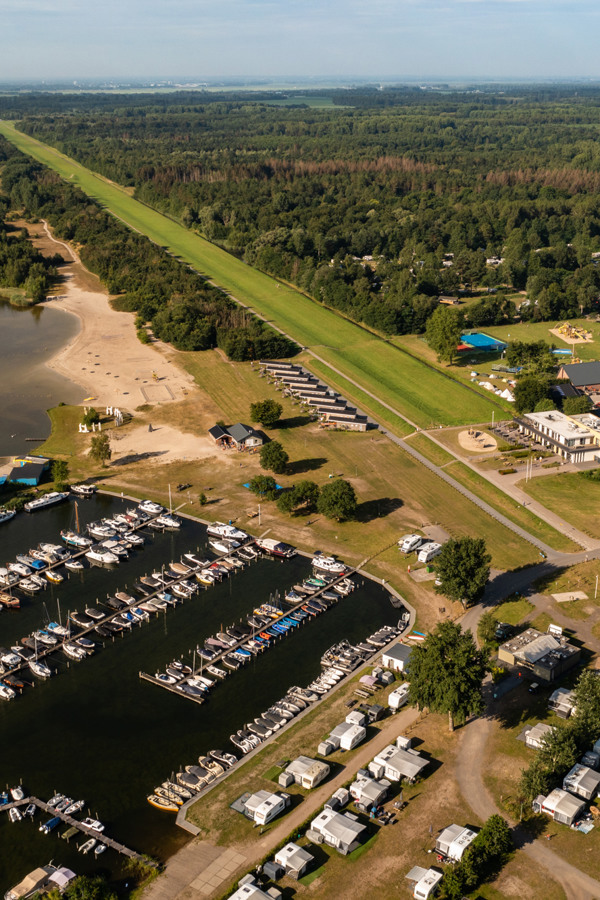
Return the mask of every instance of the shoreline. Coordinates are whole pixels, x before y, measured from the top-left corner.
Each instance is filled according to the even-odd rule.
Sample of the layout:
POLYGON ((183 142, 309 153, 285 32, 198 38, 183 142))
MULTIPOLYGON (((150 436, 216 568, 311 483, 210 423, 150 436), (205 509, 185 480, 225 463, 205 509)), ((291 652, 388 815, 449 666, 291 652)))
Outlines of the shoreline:
POLYGON ((108 293, 97 277, 87 270, 72 247, 52 235, 44 221, 39 228, 27 223, 31 241, 42 249, 50 243, 68 251, 70 257, 60 269, 62 283, 43 305, 46 309, 58 309, 77 317, 80 326, 79 333, 46 362, 47 367, 73 382, 100 406, 124 406, 131 412, 138 406, 146 404, 154 405, 179 401, 196 387, 192 378, 180 369, 173 360, 174 350, 160 343, 142 344, 137 337, 133 313, 113 310, 108 293))

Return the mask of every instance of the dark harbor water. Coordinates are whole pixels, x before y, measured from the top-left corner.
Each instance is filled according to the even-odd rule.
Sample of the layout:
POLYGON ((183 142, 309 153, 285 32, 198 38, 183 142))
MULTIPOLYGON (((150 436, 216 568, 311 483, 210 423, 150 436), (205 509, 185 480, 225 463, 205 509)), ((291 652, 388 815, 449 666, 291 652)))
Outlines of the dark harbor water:
MULTIPOLYGON (((153 674, 175 657, 189 657, 196 643, 245 616, 278 589, 281 594, 309 572, 309 560, 299 557, 287 561, 261 560, 129 633, 100 647, 95 655, 80 663, 68 662, 61 652, 51 657, 60 674, 29 689, 12 702, 0 701, 0 785, 13 785, 21 780, 32 794, 47 800, 55 791, 86 800, 90 813, 105 822, 108 834, 137 850, 164 859, 187 839, 174 824, 174 816, 151 808, 144 798, 181 765, 197 762, 198 755, 215 748, 233 750, 228 735, 261 712, 294 684, 305 685, 319 673, 321 652, 341 637, 361 640, 383 623, 394 623, 398 617, 382 587, 367 582, 327 612, 303 626, 213 689, 209 702, 201 706, 139 679, 139 670, 153 674)), ((206 532, 202 525, 186 521, 180 533, 148 534, 146 545, 114 570, 92 568, 24 602, 20 610, 0 613, 0 645, 7 647, 58 615, 58 603, 64 620, 68 611, 99 604, 102 599, 190 550, 206 548, 206 532)), ((12 823, 0 812, 0 889, 2 893, 35 867, 52 860, 79 873, 96 869, 119 875, 119 858, 110 849, 98 860, 75 851, 76 838, 69 846, 57 836, 66 826, 45 837, 38 832, 38 825, 49 817, 39 812, 33 822, 12 823)), ((59 529, 72 525, 75 504, 71 502, 29 515, 23 513, 0 528, 0 565, 44 541, 59 542, 59 529)), ((78 503, 81 524, 127 507, 127 502, 105 496, 78 503)))
POLYGON ((50 423, 46 410, 60 403, 79 403, 85 395, 78 386, 48 368, 45 363, 78 334, 79 324, 75 317, 55 309, 39 306, 29 309, 18 309, 0 299, 0 457, 29 452, 37 445, 24 439, 29 438, 44 439, 50 434, 50 423))

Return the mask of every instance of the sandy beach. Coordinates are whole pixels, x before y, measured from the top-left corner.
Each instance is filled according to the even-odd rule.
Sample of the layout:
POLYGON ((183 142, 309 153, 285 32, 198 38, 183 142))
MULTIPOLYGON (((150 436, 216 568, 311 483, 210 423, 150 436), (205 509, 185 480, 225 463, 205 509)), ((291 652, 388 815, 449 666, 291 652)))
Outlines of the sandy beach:
MULTIPOLYGON (((87 402, 103 413, 106 407, 117 407, 132 413, 141 406, 156 406, 180 401, 196 392, 200 393, 192 378, 174 362, 177 352, 161 342, 142 344, 137 337, 133 313, 115 311, 110 305, 109 298, 100 281, 86 269, 71 246, 55 239, 44 224, 27 226, 34 243, 44 253, 54 253, 58 250, 69 263, 61 267, 60 272, 63 280, 46 304, 76 316, 80 323, 80 332, 47 363, 50 368, 83 387, 87 402)), ((165 425, 151 429, 146 425, 123 430, 122 442, 113 448, 113 462, 124 464, 128 457, 146 455, 164 462, 177 459, 202 459, 215 454, 214 443, 208 438, 199 437, 165 425)))

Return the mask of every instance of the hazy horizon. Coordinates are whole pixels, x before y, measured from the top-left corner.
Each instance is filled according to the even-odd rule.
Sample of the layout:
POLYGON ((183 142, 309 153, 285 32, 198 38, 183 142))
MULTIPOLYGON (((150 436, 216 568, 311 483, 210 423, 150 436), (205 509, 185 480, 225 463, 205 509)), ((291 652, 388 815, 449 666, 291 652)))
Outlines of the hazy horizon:
POLYGON ((354 0, 286 0, 223 0, 217 5, 207 0, 174 0, 167 6, 154 0, 130 0, 125 4, 107 0, 83 7, 79 0, 0 0, 3 30, 3 53, 0 65, 0 82, 75 80, 202 80, 258 79, 297 80, 301 78, 334 79, 496 81, 586 79, 600 77, 600 66, 596 61, 596 35, 600 10, 591 0, 371 0, 368 4, 354 0), (156 71, 179 73, 172 76, 156 76, 156 71))

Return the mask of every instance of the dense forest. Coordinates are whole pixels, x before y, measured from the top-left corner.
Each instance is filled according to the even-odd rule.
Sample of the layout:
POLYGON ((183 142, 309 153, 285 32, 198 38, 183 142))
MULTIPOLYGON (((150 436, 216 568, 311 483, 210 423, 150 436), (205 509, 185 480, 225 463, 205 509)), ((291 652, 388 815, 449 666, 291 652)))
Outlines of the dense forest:
POLYGON ((413 89, 336 91, 331 98, 340 105, 327 108, 273 105, 268 97, 190 93, 157 97, 33 95, 0 99, 0 114, 22 118, 19 127, 119 183, 133 187, 136 196, 270 274, 293 283, 318 300, 386 333, 422 332, 441 295, 476 290, 485 296, 467 307, 468 325, 500 324, 516 316, 550 320, 595 310, 600 292, 600 271, 592 254, 600 251, 600 103, 600 92, 590 89, 512 88, 500 91, 454 93, 413 89))
POLYGON ((35 249, 29 239, 25 229, 17 229, 7 221, 8 205, 7 198, 0 196, 0 295, 7 294, 14 305, 26 305, 30 302, 35 303, 44 300, 52 281, 57 275, 57 266, 64 262, 60 254, 56 254, 52 257, 45 257, 35 249), (2 288, 17 288, 20 292, 3 291, 2 288))
MULTIPOLYGON (((110 293, 118 295, 116 302, 118 308, 136 312, 140 338, 147 338, 145 324, 150 321, 155 336, 183 350, 203 350, 218 346, 232 359, 243 360, 265 357, 286 357, 298 352, 296 345, 238 306, 221 292, 146 238, 133 232, 109 215, 77 188, 63 181, 51 171, 26 157, 2 138, 0 142, 0 165, 2 189, 5 195, 0 201, 0 209, 18 210, 26 217, 47 219, 58 236, 78 245, 83 263, 101 278, 110 293)), ((26 268, 26 261, 33 259, 35 265, 40 265, 30 244, 23 238, 5 237, 0 227, 0 283, 16 283, 32 277, 33 267, 26 268), (20 248, 23 255, 15 257, 20 248)))

